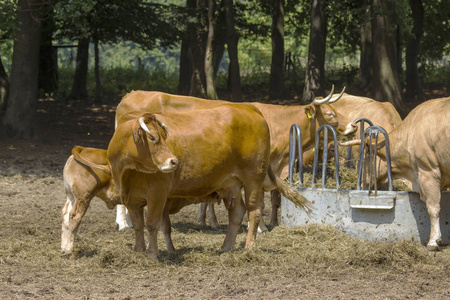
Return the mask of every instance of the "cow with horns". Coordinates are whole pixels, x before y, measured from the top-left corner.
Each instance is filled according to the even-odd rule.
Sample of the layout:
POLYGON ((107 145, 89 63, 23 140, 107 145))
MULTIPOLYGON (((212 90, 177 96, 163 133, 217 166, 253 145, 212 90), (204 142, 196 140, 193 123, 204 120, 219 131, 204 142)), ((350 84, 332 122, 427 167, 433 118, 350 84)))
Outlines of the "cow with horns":
MULTIPOLYGON (((339 95, 333 96, 333 87, 331 93, 326 97, 322 99, 315 99, 311 104, 305 105, 288 106, 267 104, 255 102, 247 103, 253 105, 261 112, 269 127, 270 133, 270 165, 274 173, 282 178, 287 177, 287 169, 289 154, 289 132, 290 126, 294 123, 299 124, 302 131, 302 143, 303 149, 312 148, 314 144, 315 132, 322 124, 331 124, 340 134, 347 135, 353 133, 357 130, 356 125, 349 119, 335 110, 331 105, 340 99, 344 91, 339 95)), ((116 111, 116 120, 118 120, 125 114, 132 111, 161 112, 176 112, 187 111, 202 108, 209 108, 224 104, 229 102, 217 100, 208 100, 192 97, 173 95, 159 92, 133 91, 125 96, 118 105, 116 111)), ((118 207, 116 222, 119 224, 119 229, 127 227, 125 210, 123 206, 118 207)), ((272 193, 272 204, 274 213, 272 213, 271 224, 277 223, 276 207, 279 199, 279 193, 276 191, 272 193)), ((264 230, 265 226, 262 221, 261 226, 264 230)))
POLYGON ((229 213, 229 222, 227 235, 220 251, 228 251, 234 248, 235 241, 244 213, 248 211, 250 224, 245 247, 251 247, 255 242, 257 228, 261 214, 259 202, 263 199, 264 191, 278 189, 287 198, 307 211, 311 211, 311 203, 274 174, 270 162, 270 134, 268 125, 258 109, 251 105, 229 103, 210 108, 193 110, 176 113, 150 113, 144 110, 140 110, 121 115, 117 120, 117 127, 108 147, 107 154, 114 184, 122 202, 129 211, 136 235, 135 250, 140 251, 147 249, 148 256, 158 259, 157 235, 166 205, 166 199, 195 198, 216 194, 224 200, 229 213), (148 247, 144 242, 144 224, 143 209, 147 205, 146 226, 149 236, 148 247), (242 201, 240 190, 244 190, 245 199, 242 201))

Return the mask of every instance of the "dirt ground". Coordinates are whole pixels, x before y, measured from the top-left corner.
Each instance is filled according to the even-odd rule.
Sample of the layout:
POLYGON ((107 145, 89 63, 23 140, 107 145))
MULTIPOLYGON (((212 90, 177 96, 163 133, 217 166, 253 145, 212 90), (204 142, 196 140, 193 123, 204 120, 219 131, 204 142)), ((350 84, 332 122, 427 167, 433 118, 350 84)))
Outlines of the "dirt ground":
MULTIPOLYGON (((309 226, 292 229, 278 226, 257 239, 257 246, 251 249, 243 249, 246 233, 244 224, 237 238, 236 251, 221 254, 217 252, 225 238, 227 215, 222 205, 217 209, 220 230, 202 227, 197 222, 197 206, 191 206, 172 216, 173 238, 177 253, 167 253, 161 233, 159 237, 160 261, 156 262, 139 253, 133 252, 134 235, 132 230, 118 231, 115 224, 115 211, 108 210, 101 200, 94 199, 81 225, 75 244, 75 257, 70 259, 60 253, 61 220, 60 211, 65 202, 62 171, 73 145, 106 148, 113 132, 114 105, 92 106, 80 109, 78 105, 47 100, 39 102, 40 139, 33 141, 0 140, 0 299, 239 299, 450 299, 450 247, 444 246, 440 252, 429 253, 425 246, 412 243, 386 243, 364 242, 347 236, 328 226, 309 226)), ((269 217, 267 210, 264 217, 267 222, 269 217)))

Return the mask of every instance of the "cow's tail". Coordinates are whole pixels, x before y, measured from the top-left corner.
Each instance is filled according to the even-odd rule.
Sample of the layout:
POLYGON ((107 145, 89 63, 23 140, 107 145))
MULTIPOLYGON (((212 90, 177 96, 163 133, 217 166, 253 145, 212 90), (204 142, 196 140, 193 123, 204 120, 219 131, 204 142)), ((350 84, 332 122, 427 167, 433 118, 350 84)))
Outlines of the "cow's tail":
POLYGON ((71 152, 75 160, 79 163, 87 167, 99 169, 109 175, 111 175, 111 171, 109 167, 109 166, 102 165, 96 164, 85 159, 81 154, 81 153, 84 148, 84 147, 79 146, 75 146, 72 150, 71 152))
POLYGON ((310 216, 313 211, 314 207, 310 201, 308 200, 297 191, 289 186, 287 183, 273 173, 272 167, 269 167, 268 172, 269 177, 272 182, 276 183, 277 188, 280 193, 295 204, 297 206, 301 208, 310 216))

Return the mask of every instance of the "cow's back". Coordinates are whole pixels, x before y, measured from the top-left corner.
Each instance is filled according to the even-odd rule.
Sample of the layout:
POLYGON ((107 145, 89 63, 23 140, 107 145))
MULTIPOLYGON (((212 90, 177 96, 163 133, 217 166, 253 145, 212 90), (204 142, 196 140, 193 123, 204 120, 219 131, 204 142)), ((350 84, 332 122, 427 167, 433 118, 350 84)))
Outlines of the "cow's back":
POLYGON ((118 120, 124 115, 133 111, 143 111, 155 113, 175 112, 179 112, 212 107, 228 103, 229 102, 218 100, 208 100, 194 97, 177 95, 154 91, 143 91, 139 90, 137 91, 133 91, 124 96, 123 98, 116 108, 116 120, 118 120))

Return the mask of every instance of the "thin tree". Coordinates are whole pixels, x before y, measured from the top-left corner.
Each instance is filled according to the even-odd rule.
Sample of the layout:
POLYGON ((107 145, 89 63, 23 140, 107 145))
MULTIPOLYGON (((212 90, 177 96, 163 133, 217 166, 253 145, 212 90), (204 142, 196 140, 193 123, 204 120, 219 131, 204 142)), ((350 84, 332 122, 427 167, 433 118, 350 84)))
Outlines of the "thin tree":
POLYGON ((5 133, 8 136, 23 139, 35 138, 37 134, 36 129, 36 111, 38 91, 39 51, 41 32, 41 12, 43 8, 43 2, 40 0, 18 0, 17 18, 18 22, 18 28, 15 37, 12 64, 10 90, 7 108, 3 122, 5 133))
POLYGON ((272 22, 272 26, 271 30, 272 34, 272 57, 270 77, 269 88, 269 99, 279 99, 283 97, 284 89, 283 82, 284 80, 283 75, 284 67, 283 69, 284 59, 284 0, 273 0, 272 22))
POLYGON ((5 110, 6 110, 7 104, 7 100, 9 88, 9 82, 8 77, 0 57, 0 113, 5 110))
POLYGON ((408 100, 412 100, 416 99, 420 101, 424 99, 423 91, 418 69, 418 61, 419 49, 421 38, 423 34, 424 18, 424 10, 423 5, 421 0, 411 0, 409 1, 412 12, 413 25, 412 31, 407 43, 406 54, 406 97, 408 100))
POLYGON ((88 95, 87 90, 87 78, 88 68, 89 50, 89 46, 90 38, 80 38, 78 42, 76 58, 76 65, 73 83, 70 96, 71 99, 86 99, 88 95))
POLYGON ((217 92, 216 92, 214 76, 213 57, 213 50, 214 30, 215 24, 214 20, 215 0, 208 0, 208 33, 206 43, 204 69, 205 73, 206 89, 206 95, 208 99, 218 99, 217 92))
POLYGON ((53 35, 55 28, 54 20, 53 15, 53 10, 49 7, 45 9, 45 14, 42 21, 42 30, 40 46, 39 63, 39 75, 38 86, 39 90, 49 94, 54 93, 58 88, 58 78, 57 55, 57 51, 55 47, 53 47, 53 35))
POLYGON ((238 35, 236 31, 235 24, 235 18, 233 8, 233 0, 225 0, 224 5, 225 9, 226 31, 227 36, 226 41, 228 49, 228 54, 230 62, 229 67, 229 84, 231 92, 231 98, 234 100, 241 100, 242 98, 241 82, 240 73, 240 69, 238 57, 238 35))
MULTIPOLYGON (((195 34, 193 33, 195 30, 194 18, 186 18, 186 22, 184 34, 183 34, 180 52, 180 69, 179 74, 178 93, 182 95, 188 95, 190 91, 190 86, 191 78, 193 71, 193 63, 192 50, 194 41, 195 34)), ((196 9, 196 0, 186 0, 186 14, 192 16, 196 9)))
POLYGON ((96 84, 94 101, 97 103, 101 103, 102 101, 102 87, 100 75, 100 66, 99 45, 99 41, 97 33, 97 31, 95 31, 93 36, 94 50, 94 68, 95 82, 96 84))
POLYGON ((361 10, 363 11, 363 15, 361 19, 360 28, 360 57, 359 80, 358 87, 362 89, 367 88, 371 80, 373 72, 372 64, 373 60, 372 53, 372 42, 371 19, 371 11, 370 0, 361 0, 361 10))
POLYGON ((324 79, 324 69, 326 45, 327 25, 327 19, 324 11, 327 1, 323 0, 313 0, 311 10, 311 19, 310 38, 308 54, 308 60, 306 69, 305 84, 302 99, 302 103, 309 103, 317 96, 325 94, 324 79))

